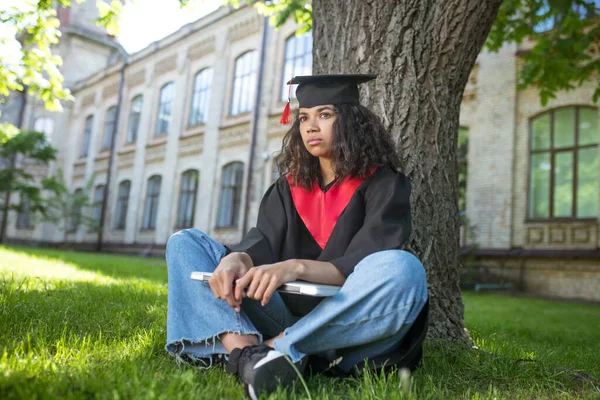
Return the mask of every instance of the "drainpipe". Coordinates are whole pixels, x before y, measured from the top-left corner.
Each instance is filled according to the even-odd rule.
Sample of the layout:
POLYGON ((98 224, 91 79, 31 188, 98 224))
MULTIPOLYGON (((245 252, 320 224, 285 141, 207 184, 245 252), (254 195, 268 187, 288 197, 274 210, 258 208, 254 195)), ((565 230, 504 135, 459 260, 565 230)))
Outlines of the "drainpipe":
POLYGON ((258 127, 260 101, 262 94, 262 88, 267 40, 268 27, 269 27, 268 19, 264 16, 263 21, 263 30, 261 42, 260 56, 257 82, 256 95, 254 104, 252 128, 251 135, 248 172, 246 185, 245 202, 245 207, 243 219, 243 225, 242 230, 244 236, 247 233, 248 227, 248 217, 250 206, 250 193, 251 193, 254 157, 258 127))
MULTIPOLYGON (((2 215, 2 220, 0 228, 0 243, 3 243, 5 240, 6 231, 8 219, 9 208, 11 196, 11 192, 9 188, 5 195, 4 203, 4 207, 2 215)), ((27 88, 23 88, 21 93, 22 101, 17 122, 17 126, 19 129, 23 129, 23 125, 24 115, 25 110, 27 101, 27 88)), ((9 168, 12 169, 16 167, 17 158, 15 153, 11 158, 9 168)))
POLYGON ((124 59, 123 64, 120 70, 120 77, 115 118, 113 124, 111 143, 109 155, 107 174, 106 182, 104 186, 104 191, 99 224, 96 248, 98 252, 102 250, 103 237, 106 214, 106 210, 108 202, 110 183, 111 185, 112 166, 114 161, 116 142, 120 117, 120 113, 122 106, 122 101, 126 68, 129 62, 128 54, 123 50, 120 51, 124 59))

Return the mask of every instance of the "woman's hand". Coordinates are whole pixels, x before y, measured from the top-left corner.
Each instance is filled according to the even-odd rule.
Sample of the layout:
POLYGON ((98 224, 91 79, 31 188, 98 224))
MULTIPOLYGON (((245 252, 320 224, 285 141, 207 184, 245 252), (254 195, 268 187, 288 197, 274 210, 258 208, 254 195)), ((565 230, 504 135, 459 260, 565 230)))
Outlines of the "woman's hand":
POLYGON ((253 268, 248 271, 245 275, 236 281, 235 294, 235 299, 241 299, 243 295, 244 291, 247 287, 246 296, 261 302, 263 307, 267 304, 278 287, 288 282, 295 281, 298 276, 298 271, 297 264, 292 260, 288 260, 282 262, 253 268))
POLYGON ((223 257, 208 282, 211 289, 215 296, 220 299, 226 300, 231 307, 235 309, 236 313, 240 311, 241 297, 234 296, 233 283, 236 279, 243 277, 253 266, 252 260, 248 254, 244 253, 232 253, 223 257))

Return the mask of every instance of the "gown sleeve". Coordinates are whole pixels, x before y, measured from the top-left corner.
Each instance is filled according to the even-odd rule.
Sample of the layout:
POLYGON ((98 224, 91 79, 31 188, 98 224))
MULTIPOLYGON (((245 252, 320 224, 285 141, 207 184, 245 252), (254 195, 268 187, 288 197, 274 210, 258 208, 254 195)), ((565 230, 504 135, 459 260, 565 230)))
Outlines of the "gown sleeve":
POLYGON ((356 265, 365 257, 376 252, 393 249, 399 249, 405 244, 411 232, 410 194, 411 188, 410 181, 402 173, 392 173, 390 178, 386 177, 375 182, 368 187, 365 193, 365 216, 363 225, 352 239, 343 256, 330 261, 346 278, 352 273, 356 265))
POLYGON ((244 236, 240 243, 232 246, 228 246, 228 252, 245 252, 250 256, 255 266, 274 263, 279 261, 282 243, 287 229, 287 221, 281 193, 277 181, 271 186, 264 195, 260 205, 256 227, 251 228, 248 233, 244 236))

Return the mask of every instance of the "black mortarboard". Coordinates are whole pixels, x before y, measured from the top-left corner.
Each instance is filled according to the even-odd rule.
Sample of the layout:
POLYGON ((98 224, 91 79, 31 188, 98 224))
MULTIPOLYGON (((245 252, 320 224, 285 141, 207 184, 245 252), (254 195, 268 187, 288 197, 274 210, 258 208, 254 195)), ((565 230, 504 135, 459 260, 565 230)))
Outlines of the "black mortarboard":
MULTIPOLYGON (((376 75, 370 74, 340 74, 338 75, 324 75, 298 76, 293 78, 286 83, 289 85, 298 84, 296 91, 296 96, 299 102, 299 107, 304 108, 309 108, 324 104, 359 104, 359 94, 358 85, 367 82, 376 78, 376 75)), ((282 124, 289 123, 289 98, 281 120, 282 124)))

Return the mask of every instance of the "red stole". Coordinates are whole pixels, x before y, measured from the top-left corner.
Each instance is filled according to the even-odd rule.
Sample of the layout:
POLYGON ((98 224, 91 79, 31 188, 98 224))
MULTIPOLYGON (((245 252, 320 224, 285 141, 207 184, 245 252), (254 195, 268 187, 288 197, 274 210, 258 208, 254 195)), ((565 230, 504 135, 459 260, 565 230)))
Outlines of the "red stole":
POLYGON ((334 184, 324 193, 316 181, 312 184, 312 189, 309 191, 300 186, 294 186, 292 183, 292 178, 290 174, 286 175, 290 188, 293 202, 299 215, 309 231, 319 246, 324 249, 340 215, 344 210, 357 189, 376 169, 372 169, 364 179, 357 177, 351 179, 347 178, 339 185, 334 184))

